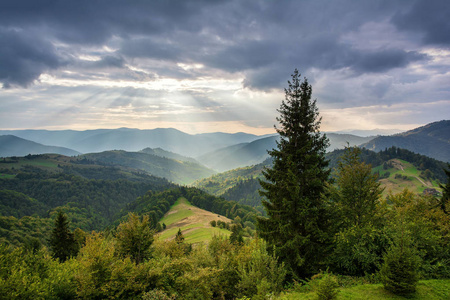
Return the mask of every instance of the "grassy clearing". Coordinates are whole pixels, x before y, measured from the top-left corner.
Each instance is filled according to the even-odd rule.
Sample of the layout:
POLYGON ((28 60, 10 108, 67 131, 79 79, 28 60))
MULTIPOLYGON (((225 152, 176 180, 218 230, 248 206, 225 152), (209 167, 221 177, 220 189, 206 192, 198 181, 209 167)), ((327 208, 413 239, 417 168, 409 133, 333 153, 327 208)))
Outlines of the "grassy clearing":
MULTIPOLYGON (((339 289, 338 300, 342 299, 361 300, 372 299, 376 300, 391 299, 404 299, 427 300, 439 300, 450 299, 450 279, 445 279, 441 280, 428 280, 420 281, 417 286, 417 290, 415 294, 408 297, 397 296, 385 290, 381 284, 370 284, 358 285, 339 289)), ((308 292, 304 293, 300 292, 285 292, 276 299, 282 300, 305 299, 317 299, 316 292, 308 292)))
POLYGON ((398 193, 402 191, 406 188, 413 192, 418 193, 422 193, 427 188, 433 188, 439 191, 442 191, 436 181, 430 181, 420 177, 421 171, 417 170, 412 164, 400 159, 394 159, 389 161, 391 166, 387 169, 383 169, 383 166, 378 166, 373 168, 373 172, 378 172, 382 178, 386 173, 389 173, 389 177, 381 179, 380 178, 380 182, 385 189, 383 195, 385 196, 389 194, 389 192, 398 193))
POLYGON ((0 174, 0 179, 11 179, 15 177, 15 175, 7 174, 0 174))
POLYGON ((166 225, 166 230, 161 232, 159 238, 163 240, 168 239, 173 239, 180 228, 185 238, 185 241, 189 243, 197 243, 210 241, 213 236, 220 235, 228 236, 232 233, 225 229, 221 229, 216 227, 212 227, 209 223, 213 220, 221 220, 225 222, 231 222, 231 220, 223 216, 219 216, 216 214, 203 210, 192 205, 184 198, 179 198, 164 217, 159 222, 166 225))
POLYGON ((171 208, 169 212, 160 220, 161 225, 163 222, 166 226, 170 226, 174 223, 193 215, 194 214, 190 208, 189 210, 189 206, 193 206, 184 198, 179 198, 171 208))

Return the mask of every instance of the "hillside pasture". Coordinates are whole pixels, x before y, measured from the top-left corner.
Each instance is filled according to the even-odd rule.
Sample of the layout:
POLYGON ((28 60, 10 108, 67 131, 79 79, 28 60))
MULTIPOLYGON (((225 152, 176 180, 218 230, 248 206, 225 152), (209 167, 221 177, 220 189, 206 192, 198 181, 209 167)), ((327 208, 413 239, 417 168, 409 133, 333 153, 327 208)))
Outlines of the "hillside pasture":
POLYGON ((170 240, 176 237, 175 236, 180 228, 187 243, 197 243, 209 241, 212 237, 217 235, 228 236, 232 233, 228 230, 210 226, 210 222, 214 220, 216 221, 220 220, 227 223, 231 222, 231 220, 223 216, 218 215, 191 205, 185 198, 179 198, 164 217, 159 222, 166 225, 166 229, 160 233, 159 238, 165 240, 170 240))
POLYGON ((406 188, 413 192, 421 194, 427 188, 432 188, 441 191, 439 185, 436 181, 428 179, 422 176, 421 176, 423 172, 419 170, 410 163, 406 161, 398 159, 391 159, 386 164, 388 168, 383 168, 383 165, 373 168, 373 172, 379 172, 381 179, 379 180, 383 188, 385 188, 384 195, 391 193, 398 193, 402 191, 406 188))

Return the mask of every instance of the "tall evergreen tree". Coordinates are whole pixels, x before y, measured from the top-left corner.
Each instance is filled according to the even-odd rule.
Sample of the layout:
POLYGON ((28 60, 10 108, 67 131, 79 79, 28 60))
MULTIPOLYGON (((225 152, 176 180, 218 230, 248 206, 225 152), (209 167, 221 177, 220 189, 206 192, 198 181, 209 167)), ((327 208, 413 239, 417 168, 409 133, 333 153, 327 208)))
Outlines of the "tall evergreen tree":
POLYGON ((77 255, 78 247, 73 234, 69 228, 69 222, 66 215, 62 211, 58 211, 53 230, 49 240, 49 244, 52 252, 52 256, 59 259, 62 262, 66 261, 69 257, 77 255))
POLYGON ((263 170, 265 180, 260 181, 262 188, 260 194, 268 199, 263 202, 268 218, 258 218, 258 228, 260 236, 268 242, 269 247, 274 248, 278 256, 287 263, 294 276, 302 277, 313 274, 319 271, 321 261, 326 251, 328 242, 327 235, 327 226, 328 222, 326 204, 323 194, 330 172, 327 168, 328 163, 324 157, 328 142, 326 136, 321 134, 319 130, 321 120, 316 105, 316 100, 312 100, 312 88, 305 77, 302 83, 297 68, 292 75, 292 81, 288 81, 288 87, 285 91, 285 99, 278 110, 281 115, 277 119, 281 127, 275 127, 280 136, 277 148, 269 152, 273 159, 273 168, 263 170))
POLYGON ((447 176, 447 181, 446 185, 444 185, 440 184, 441 189, 442 187, 443 192, 442 196, 439 201, 439 205, 443 212, 449 215, 450 211, 450 203, 450 163, 447 163, 447 169, 444 169, 444 171, 447 176))

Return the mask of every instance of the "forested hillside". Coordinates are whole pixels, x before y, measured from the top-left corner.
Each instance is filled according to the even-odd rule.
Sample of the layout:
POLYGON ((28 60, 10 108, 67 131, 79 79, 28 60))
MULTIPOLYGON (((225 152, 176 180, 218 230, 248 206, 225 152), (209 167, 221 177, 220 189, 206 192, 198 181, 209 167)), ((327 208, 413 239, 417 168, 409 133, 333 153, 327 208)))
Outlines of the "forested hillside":
MULTIPOLYGON (((209 169, 198 163, 188 160, 182 160, 165 157, 161 153, 157 155, 147 153, 151 151, 147 149, 142 152, 108 151, 97 153, 86 154, 81 156, 84 159, 100 164, 110 166, 121 166, 143 171, 154 176, 160 177, 179 184, 190 184, 196 180, 210 176, 215 173, 213 170, 209 169)), ((176 157, 173 153, 171 157, 176 157)))
POLYGON ((450 162, 450 119, 437 122, 431 123, 421 127, 402 133, 390 136, 380 136, 367 143, 361 145, 366 148, 377 152, 392 147, 401 148, 446 162, 450 162))
POLYGON ((62 210, 70 217, 72 229, 77 228, 87 231, 103 229, 115 220, 116 216, 124 206, 150 190, 155 191, 161 191, 173 186, 166 180, 145 174, 117 168, 83 164, 68 164, 69 158, 63 156, 47 155, 37 155, 20 158, 12 158, 4 159, 0 165, 0 199, 0 238, 4 241, 17 245, 25 242, 32 237, 36 238, 43 244, 47 244, 47 237, 43 233, 48 231, 48 225, 52 223, 55 211, 62 210))

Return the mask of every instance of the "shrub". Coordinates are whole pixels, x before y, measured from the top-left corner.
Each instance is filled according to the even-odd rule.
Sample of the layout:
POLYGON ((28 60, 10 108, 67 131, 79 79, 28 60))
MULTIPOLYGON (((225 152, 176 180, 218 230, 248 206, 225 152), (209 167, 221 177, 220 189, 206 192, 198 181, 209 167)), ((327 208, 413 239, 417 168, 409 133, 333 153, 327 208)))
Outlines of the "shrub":
POLYGON ((400 244, 394 244, 384 256, 384 262, 380 271, 381 280, 386 290, 398 295, 407 295, 415 292, 418 279, 419 258, 415 251, 415 249, 401 242, 400 244))
POLYGON ((319 300, 332 300, 337 299, 337 295, 339 292, 338 288, 339 286, 336 277, 331 274, 325 273, 319 282, 317 288, 316 292, 319 300))

